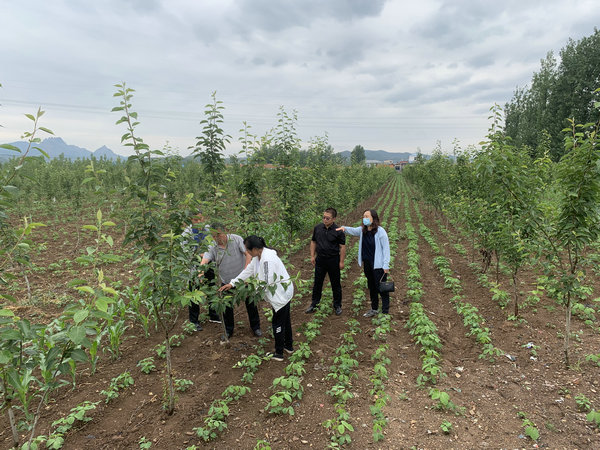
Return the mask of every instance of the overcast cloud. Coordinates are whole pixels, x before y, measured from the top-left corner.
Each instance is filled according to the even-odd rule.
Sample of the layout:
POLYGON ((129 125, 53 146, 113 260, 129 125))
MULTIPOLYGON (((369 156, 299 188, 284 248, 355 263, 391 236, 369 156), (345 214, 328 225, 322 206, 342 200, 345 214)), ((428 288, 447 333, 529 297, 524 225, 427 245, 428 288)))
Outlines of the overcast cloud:
POLYGON ((600 22, 600 11, 595 0, 581 0, 576 3, 560 1, 423 1, 415 2, 372 0, 187 0, 99 0, 94 2, 71 0, 0 1, 0 126, 0 142, 14 142, 31 126, 23 114, 35 112, 40 105, 46 112, 42 124, 69 143, 94 150, 105 144, 120 154, 129 154, 119 142, 125 128, 113 124, 120 116, 109 111, 118 104, 113 85, 122 81, 137 91, 132 101, 141 123, 137 133, 154 148, 162 148, 167 141, 185 156, 200 134, 204 108, 214 90, 225 107, 225 130, 234 137, 227 153, 235 152, 243 120, 260 136, 276 125, 279 106, 298 112, 298 133, 305 146, 311 137, 327 135, 335 151, 350 150, 358 143, 371 150, 431 152, 439 139, 444 150, 451 151, 454 138, 464 146, 482 141, 488 129, 488 109, 495 103, 503 105, 511 98, 516 86, 526 85, 548 51, 558 52, 569 40, 591 35, 600 22))

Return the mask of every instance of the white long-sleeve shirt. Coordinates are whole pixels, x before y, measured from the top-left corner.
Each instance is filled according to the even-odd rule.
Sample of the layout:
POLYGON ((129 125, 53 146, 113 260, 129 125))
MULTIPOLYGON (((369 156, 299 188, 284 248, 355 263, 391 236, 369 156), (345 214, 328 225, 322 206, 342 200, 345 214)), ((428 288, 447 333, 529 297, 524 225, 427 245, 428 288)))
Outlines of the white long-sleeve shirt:
POLYGON ((236 277, 229 282, 233 285, 249 278, 254 275, 260 280, 265 282, 270 286, 277 285, 274 294, 268 288, 265 292, 264 299, 269 302, 275 311, 277 311, 287 304, 293 296, 294 291, 293 284, 287 271, 276 251, 268 248, 264 248, 260 257, 254 257, 245 269, 236 277))

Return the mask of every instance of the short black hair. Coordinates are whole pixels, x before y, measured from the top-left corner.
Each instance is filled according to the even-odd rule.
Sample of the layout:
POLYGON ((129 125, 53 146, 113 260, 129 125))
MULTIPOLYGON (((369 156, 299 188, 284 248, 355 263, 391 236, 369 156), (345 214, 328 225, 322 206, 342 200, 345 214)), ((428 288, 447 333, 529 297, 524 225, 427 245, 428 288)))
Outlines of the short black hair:
POLYGON ((335 208, 330 207, 326 209, 325 208, 324 212, 327 213, 331 214, 334 219, 337 217, 337 212, 335 208))

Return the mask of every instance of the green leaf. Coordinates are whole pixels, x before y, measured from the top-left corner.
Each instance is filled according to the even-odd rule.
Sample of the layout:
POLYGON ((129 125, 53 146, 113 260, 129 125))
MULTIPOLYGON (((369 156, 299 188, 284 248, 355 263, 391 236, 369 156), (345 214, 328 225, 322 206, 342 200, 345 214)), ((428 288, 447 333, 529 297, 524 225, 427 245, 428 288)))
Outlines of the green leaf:
POLYGON ((90 293, 88 294, 94 295, 95 293, 94 289, 89 286, 80 286, 76 287, 76 289, 81 292, 90 293))
POLYGON ((74 326, 68 330, 67 334, 69 338, 73 343, 77 345, 81 345, 86 335, 85 327, 81 326, 74 326))
POLYGON ((539 433, 538 429, 532 426, 529 426, 525 428, 525 434, 533 440, 536 441, 539 439, 539 433))
POLYGON ((7 329, 9 330, 4 330, 0 333, 0 337, 1 337, 3 341, 13 340, 17 341, 22 340, 22 335, 20 334, 18 330, 12 329, 7 329))
POLYGON ((42 149, 38 147, 34 147, 35 150, 39 151, 42 155, 48 159, 50 159, 49 155, 42 149))
POLYGON ((113 319, 113 316, 104 311, 98 309, 94 311, 93 312, 94 317, 96 317, 108 321, 113 319))
POLYGON ((0 298, 4 298, 16 304, 17 300, 14 296, 7 294, 0 294, 0 298))
MULTIPOLYGON (((110 294, 114 296, 118 295, 118 292, 114 289, 108 286, 103 286, 102 289, 103 292, 110 294)), ((111 301, 112 303, 112 298, 111 301)))
POLYGON ((88 361, 88 357, 86 353, 83 349, 74 349, 71 353, 71 358, 75 361, 84 363, 88 361))
MULTIPOLYGON (((0 310, 0 317, 15 317, 15 315, 13 311, 8 309, 3 308, 1 309, 0 310)), ((3 295, 3 297, 6 297, 6 295, 3 295)))
POLYGON ((21 153, 21 151, 18 147, 8 144, 0 144, 0 148, 2 148, 6 149, 20 153, 21 153))
POLYGON ((107 297, 100 297, 96 299, 95 304, 96 308, 101 311, 103 312, 107 312, 108 306, 108 302, 106 301, 107 297))
POLYGON ((88 317, 89 313, 90 312, 86 309, 83 309, 78 311, 73 315, 73 319, 76 324, 78 324, 80 323, 88 317))
POLYGON ((12 359, 12 354, 9 350, 5 350, 0 352, 0 365, 6 365, 10 363, 12 359))

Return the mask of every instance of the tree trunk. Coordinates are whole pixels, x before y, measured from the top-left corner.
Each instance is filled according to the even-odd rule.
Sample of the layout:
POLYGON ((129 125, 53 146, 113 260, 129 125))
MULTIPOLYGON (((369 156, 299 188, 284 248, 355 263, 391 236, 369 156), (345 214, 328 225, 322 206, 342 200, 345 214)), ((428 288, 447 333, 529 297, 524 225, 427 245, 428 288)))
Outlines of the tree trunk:
MULTIPOLYGON (((42 405, 45 403, 48 394, 48 390, 45 390, 41 398, 35 413, 34 420, 30 430, 31 434, 26 448, 31 448, 31 445, 34 438, 37 425, 40 417, 42 405)), ((56 376, 58 372, 54 371, 54 376, 56 376)))
POLYGON ((174 411, 175 405, 175 395, 173 375, 172 369, 171 352, 169 337, 169 333, 165 332, 166 359, 167 372, 166 376, 167 378, 168 400, 166 411, 168 415, 172 415, 174 411))
POLYGON ((19 446, 20 441, 16 423, 15 420, 14 412, 12 408, 12 405, 9 404, 7 408, 7 412, 11 428, 14 446, 14 448, 18 448, 19 446))
POLYGON ((519 306, 518 289, 517 280, 518 282, 517 276, 517 272, 515 269, 512 274, 513 285, 514 293, 514 316, 517 317, 519 316, 519 306))
POLYGON ((568 369, 570 367, 569 356, 569 343, 570 339, 571 319, 572 306, 571 301, 571 297, 570 292, 567 292, 566 318, 565 327, 564 346, 565 364, 568 369))
POLYGON ((219 314, 221 321, 223 331, 224 339, 225 339, 224 342, 228 344, 229 344, 229 337, 226 328, 226 326, 224 318, 224 314, 225 313, 221 312, 219 314))
POLYGON ((500 271, 499 267, 500 263, 498 251, 496 249, 494 252, 496 259, 496 283, 499 284, 499 271, 500 271))

